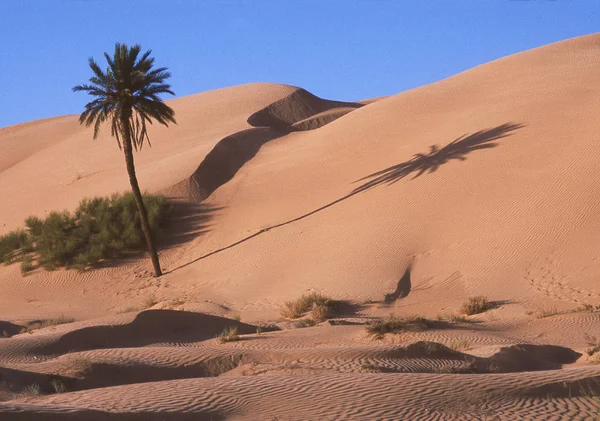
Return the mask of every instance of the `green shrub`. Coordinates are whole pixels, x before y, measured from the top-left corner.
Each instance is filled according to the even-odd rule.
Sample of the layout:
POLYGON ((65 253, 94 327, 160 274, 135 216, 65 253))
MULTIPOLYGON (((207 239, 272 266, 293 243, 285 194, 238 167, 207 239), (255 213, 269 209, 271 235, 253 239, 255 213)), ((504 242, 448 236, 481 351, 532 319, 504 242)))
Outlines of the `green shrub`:
MULTIPOLYGON (((52 212, 44 219, 32 216, 28 217, 25 222, 28 231, 14 231, 0 237, 0 262, 9 263, 15 260, 25 260, 25 253, 33 252, 37 255, 40 265, 50 271, 61 266, 83 269, 94 265, 105 259, 115 258, 127 252, 146 249, 146 244, 134 196, 131 192, 104 197, 82 200, 73 214, 67 211, 59 212, 52 212)), ((146 195, 143 199, 147 209, 150 228, 153 235, 157 238, 161 226, 167 221, 169 210, 166 198, 162 196, 146 195)), ((30 262, 22 264, 22 269, 28 269, 30 262)))
POLYGON ((319 315, 324 314, 325 318, 329 308, 333 306, 333 302, 330 298, 319 293, 314 292, 309 294, 304 295, 297 300, 284 303, 284 306, 281 311, 281 315, 285 318, 290 319, 296 319, 301 317, 314 307, 320 307, 317 311, 319 315), (323 311, 325 308, 327 311, 323 311))
POLYGON ((43 220, 39 218, 34 216, 30 216, 25 220, 25 224, 29 233, 33 238, 38 238, 41 233, 43 224, 43 220))
POLYGON ((0 262, 6 263, 10 263, 14 260, 15 256, 15 252, 22 248, 23 246, 27 244, 28 236, 26 232, 22 230, 16 230, 8 233, 4 235, 0 236, 0 262))
POLYGON ((24 274, 34 269, 33 260, 30 256, 24 256, 22 261, 21 262, 21 273, 24 274))

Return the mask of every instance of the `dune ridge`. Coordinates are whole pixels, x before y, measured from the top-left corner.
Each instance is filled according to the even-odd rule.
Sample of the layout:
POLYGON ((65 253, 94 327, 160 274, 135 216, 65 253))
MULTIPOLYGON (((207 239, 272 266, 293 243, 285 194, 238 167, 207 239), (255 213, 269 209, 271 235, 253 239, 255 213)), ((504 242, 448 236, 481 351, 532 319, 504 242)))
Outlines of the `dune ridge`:
MULTIPOLYGON (((353 102, 325 100, 299 87, 264 83, 241 85, 171 100, 179 124, 168 129, 152 127, 152 146, 135 155, 141 187, 168 195, 175 205, 159 254, 166 276, 154 279, 147 260, 136 256, 86 272, 35 270, 23 278, 17 265, 0 266, 0 419, 244 420, 547 419, 590 420, 600 412, 600 354, 592 352, 600 337, 600 237, 598 156, 600 152, 600 33, 560 42, 493 61, 441 81, 392 96, 353 102), (339 304, 322 322, 309 322, 310 312, 298 320, 281 318, 283 303, 313 292, 323 293, 339 304), (364 327, 390 316, 417 316, 430 320, 424 329, 370 336, 364 327), (464 301, 479 294, 492 303, 482 314, 460 315, 464 301), (64 315, 79 321, 28 331, 36 320, 64 315), (235 325, 238 339, 221 343, 218 335, 235 325)), ((128 187, 121 154, 105 129, 95 142, 73 115, 0 128, 0 189, 7 199, 0 210, 0 234, 21 226, 27 216, 74 208, 83 197, 110 194, 128 187)))

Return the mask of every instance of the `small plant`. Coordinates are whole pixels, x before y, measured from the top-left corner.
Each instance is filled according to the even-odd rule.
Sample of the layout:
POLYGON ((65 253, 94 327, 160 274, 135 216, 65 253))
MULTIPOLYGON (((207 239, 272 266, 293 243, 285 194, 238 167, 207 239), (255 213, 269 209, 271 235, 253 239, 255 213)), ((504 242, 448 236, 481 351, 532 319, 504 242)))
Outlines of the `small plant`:
POLYGON ((330 307, 324 304, 314 304, 311 310, 311 318, 316 321, 318 322, 322 322, 326 320, 330 312, 330 307))
POLYGON ((587 332, 584 336, 584 339, 589 347, 585 352, 588 356, 593 357, 596 353, 600 353, 600 340, 595 336, 589 335, 587 332))
POLYGON ((73 318, 68 318, 62 315, 57 318, 51 319, 36 320, 28 323, 27 327, 29 332, 34 331, 32 330, 42 329, 47 327, 70 323, 74 322, 76 320, 73 318))
POLYGON ((238 329, 237 326, 231 326, 233 327, 228 327, 224 329, 224 331, 220 334, 219 339, 219 343, 224 343, 238 341, 240 340, 238 333, 238 329))
POLYGON ((600 305, 594 305, 585 303, 581 305, 572 312, 593 312, 600 311, 600 305))
POLYGON ((468 323, 471 321, 465 317, 461 315, 459 315, 451 314, 448 318, 449 321, 453 323, 468 323))
POLYGON ((21 265, 20 270, 21 268, 21 273, 24 275, 34 269, 33 260, 31 256, 24 256, 22 262, 21 260, 21 265))
POLYGON ((150 295, 144 300, 142 305, 143 309, 148 309, 156 305, 158 302, 155 296, 154 295, 150 295))
POLYGON ((295 301, 289 301, 285 303, 283 309, 281 310, 281 314, 284 318, 292 320, 297 319, 301 317, 315 306, 320 306, 333 307, 333 300, 319 293, 314 292, 309 294, 304 295, 295 301))
POLYGON ((298 328, 302 328, 315 326, 318 323, 314 320, 309 318, 305 319, 302 319, 295 322, 295 326, 298 328))
POLYGON ((41 389, 39 385, 37 384, 32 384, 27 386, 20 391, 19 396, 28 397, 41 395, 41 389))
POLYGON ((133 312, 139 311, 139 309, 138 307, 130 306, 128 307, 127 307, 117 311, 117 314, 121 314, 133 312))
POLYGON ((423 331, 429 329, 433 326, 433 322, 420 316, 410 316, 406 317, 391 315, 389 317, 383 320, 372 323, 366 326, 367 333, 376 337, 377 338, 383 338, 386 333, 415 332, 423 331))
POLYGON ((257 326, 256 330, 256 334, 259 335, 263 334, 262 333, 262 328, 261 326, 257 326))
POLYGON ((237 314, 232 315, 231 319, 235 321, 240 322, 241 320, 241 314, 239 313, 235 313, 237 314))
POLYGON ((54 392, 54 393, 58 394, 68 392, 67 387, 63 381, 59 379, 52 379, 51 381, 51 385, 54 392))
POLYGON ((483 296, 468 297, 467 303, 466 301, 461 308, 461 313, 468 315, 472 315, 482 313, 494 307, 487 297, 483 296))
POLYGON ((8 233, 4 235, 0 236, 0 263, 4 263, 9 264, 14 261, 19 250, 28 244, 28 237, 26 232, 22 230, 16 230, 8 233))
POLYGON ((561 313, 560 312, 556 306, 540 306, 533 309, 535 310, 530 310, 525 313, 528 315, 530 315, 539 319, 548 317, 556 315, 561 313))

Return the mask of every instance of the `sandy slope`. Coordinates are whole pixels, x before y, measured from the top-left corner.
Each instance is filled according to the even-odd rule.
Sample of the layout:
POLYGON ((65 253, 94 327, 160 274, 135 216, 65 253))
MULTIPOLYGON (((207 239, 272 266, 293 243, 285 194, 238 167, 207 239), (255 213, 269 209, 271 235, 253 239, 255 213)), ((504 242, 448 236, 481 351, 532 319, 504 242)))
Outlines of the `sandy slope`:
MULTIPOLYGON (((17 325, 28 320, 62 314, 88 321, 0 340, 0 371, 15 384, 26 381, 47 382, 55 375, 78 380, 81 392, 5 403, 0 408, 0 419, 18 419, 42 410, 50 420, 68 416, 106 419, 105 410, 131 420, 157 412, 165 419, 279 419, 482 419, 484 413, 495 419, 589 419, 597 403, 580 385, 600 375, 596 366, 586 364, 584 334, 600 336, 600 313, 582 312, 535 318, 540 310, 566 311, 583 304, 600 305, 600 237, 598 157, 600 153, 600 35, 590 35, 539 48, 489 63, 437 83, 381 99, 351 103, 323 100, 297 87, 259 83, 222 89, 171 101, 179 124, 170 128, 152 128, 153 146, 135 155, 142 188, 163 192, 180 200, 160 256, 167 273, 160 281, 150 277, 148 261, 132 259, 114 267, 85 272, 38 270, 22 279, 17 265, 0 267, 0 319, 17 325), (239 313, 249 323, 276 321, 281 304, 311 289, 358 303, 374 300, 345 318, 355 324, 393 312, 430 316, 455 313, 468 295, 483 294, 498 302, 500 307, 474 319, 475 323, 376 341, 365 337, 363 326, 328 326, 275 332, 220 346, 211 338, 230 322, 197 313, 179 317, 159 312, 150 323, 143 312, 114 315, 153 296, 159 308, 176 308, 229 317, 239 313), (507 374, 438 374, 454 364, 491 359, 507 374), (414 355, 405 349, 416 341, 469 345, 467 354, 445 348, 440 355, 414 355), (458 412, 448 396, 463 390, 478 390, 473 406, 458 412), (151 328, 155 325, 183 328, 182 337, 151 328), (561 346, 578 357, 562 358, 550 346, 561 346), (581 389, 570 395, 557 385, 564 381, 581 389), (384 295, 402 291, 394 304, 383 303, 384 295), (185 329, 194 317, 207 331, 185 329), (140 316, 147 326, 134 335, 140 316), (132 385, 126 383, 157 380, 161 383, 132 385), (314 396, 322 397, 325 405, 314 405, 314 396), (536 367, 522 361, 547 361, 536 367), (521 370, 548 370, 534 375, 521 370), (510 348, 525 343, 533 348, 510 348)), ((9 198, 1 207, 0 234, 17 227, 27 215, 74 207, 84 196, 108 194, 128 188, 121 154, 106 130, 93 142, 90 131, 78 126, 76 115, 0 128, 0 142, 7 153, 0 157, 0 190, 9 198)))

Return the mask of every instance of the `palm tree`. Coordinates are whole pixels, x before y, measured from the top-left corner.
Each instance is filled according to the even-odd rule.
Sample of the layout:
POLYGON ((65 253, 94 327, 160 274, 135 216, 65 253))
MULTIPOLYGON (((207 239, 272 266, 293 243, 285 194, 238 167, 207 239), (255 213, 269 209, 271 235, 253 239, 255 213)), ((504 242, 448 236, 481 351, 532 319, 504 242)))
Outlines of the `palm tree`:
POLYGON ((175 123, 174 111, 160 99, 159 95, 167 93, 173 95, 169 85, 163 82, 171 76, 166 68, 153 69, 154 59, 150 57, 151 50, 146 51, 139 59, 141 48, 138 44, 130 47, 124 44, 117 43, 112 57, 104 53, 108 66, 104 72, 92 57, 88 61, 94 75, 89 80, 90 84, 78 85, 73 88, 73 92, 84 91, 96 98, 87 104, 79 119, 80 124, 90 125, 94 124, 94 139, 98 136, 100 125, 106 121, 111 123, 111 135, 115 137, 119 148, 123 150, 130 182, 137 206, 143 231, 151 257, 156 278, 162 275, 157 253, 149 226, 147 213, 135 172, 133 150, 141 149, 145 140, 150 144, 146 124, 155 120, 168 127, 169 122, 175 123))

